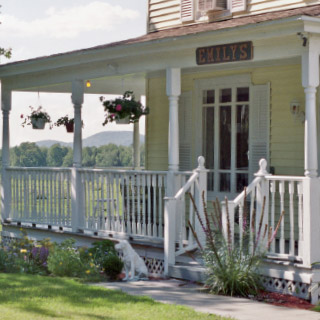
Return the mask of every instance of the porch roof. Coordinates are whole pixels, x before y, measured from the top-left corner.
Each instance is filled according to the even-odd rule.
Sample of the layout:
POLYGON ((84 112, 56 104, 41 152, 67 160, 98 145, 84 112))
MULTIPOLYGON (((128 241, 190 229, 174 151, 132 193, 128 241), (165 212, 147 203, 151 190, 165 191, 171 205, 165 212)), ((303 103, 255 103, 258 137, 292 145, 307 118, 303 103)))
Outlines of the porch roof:
POLYGON ((168 38, 177 37, 207 32, 233 28, 270 21, 302 15, 313 17, 320 17, 320 4, 310 6, 286 10, 271 12, 250 16, 238 17, 216 22, 197 24, 172 28, 164 30, 153 32, 141 36, 120 41, 77 50, 70 51, 46 56, 33 58, 0 65, 0 77, 1 75, 1 69, 7 66, 43 59, 51 57, 56 57, 70 54, 109 48, 120 46, 153 41, 168 38))
MULTIPOLYGON (((296 44, 291 40, 292 49, 283 47, 283 37, 293 36, 295 40, 298 32, 320 32, 320 4, 307 7, 260 14, 253 16, 240 17, 218 22, 197 24, 169 29, 151 33, 135 38, 78 50, 4 64, 0 66, 0 78, 10 90, 60 92, 71 92, 71 80, 76 79, 97 79, 93 89, 89 93, 112 93, 117 94, 125 76, 129 87, 140 94, 144 94, 145 88, 145 77, 150 74, 165 70, 168 65, 192 71, 197 67, 194 57, 194 48, 209 45, 223 41, 253 40, 264 43, 264 46, 270 47, 265 38, 277 38, 282 37, 281 41, 277 40, 277 53, 273 50, 271 55, 261 48, 255 56, 255 63, 268 60, 287 59, 287 63, 297 61, 301 56, 300 51, 295 49, 296 44), (306 29, 306 23, 312 27, 306 29), (105 92, 106 87, 111 92, 105 92), (281 27, 283 32, 278 32, 281 27)), ((238 62, 223 67, 234 67, 238 62)), ((218 68, 222 66, 214 66, 218 68)))

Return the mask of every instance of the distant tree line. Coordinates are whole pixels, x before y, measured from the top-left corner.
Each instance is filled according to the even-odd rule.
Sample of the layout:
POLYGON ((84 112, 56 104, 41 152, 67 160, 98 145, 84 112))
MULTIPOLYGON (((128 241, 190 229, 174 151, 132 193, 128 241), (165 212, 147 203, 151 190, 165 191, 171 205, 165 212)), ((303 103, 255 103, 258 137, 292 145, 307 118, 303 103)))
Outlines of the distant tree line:
MULTIPOLYGON (((35 143, 26 142, 10 149, 10 158, 11 166, 26 167, 71 167, 73 163, 73 152, 72 148, 63 146, 59 144, 53 144, 50 148, 44 147, 40 147, 35 143)), ((82 163, 83 167, 133 167, 133 146, 118 146, 114 144, 108 144, 108 145, 97 147, 84 147, 82 154, 82 163)), ((140 149, 141 165, 144 166, 144 159, 145 149, 143 144, 140 149)))

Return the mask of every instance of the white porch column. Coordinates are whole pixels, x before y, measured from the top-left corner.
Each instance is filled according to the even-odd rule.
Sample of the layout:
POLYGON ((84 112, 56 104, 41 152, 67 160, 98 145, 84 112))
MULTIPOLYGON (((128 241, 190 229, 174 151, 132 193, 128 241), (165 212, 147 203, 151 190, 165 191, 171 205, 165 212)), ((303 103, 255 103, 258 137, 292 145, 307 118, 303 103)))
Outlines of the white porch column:
POLYGON ((178 109, 178 105, 179 97, 181 93, 181 70, 178 68, 168 68, 166 72, 166 91, 169 101, 169 126, 168 149, 168 167, 169 171, 179 171, 179 132, 178 109))
POLYGON ((2 183, 1 198, 2 218, 2 222, 10 217, 11 203, 11 182, 9 173, 6 168, 10 166, 10 144, 9 121, 9 114, 11 110, 12 94, 11 90, 7 89, 3 83, 1 94, 1 106, 3 117, 3 123, 2 146, 2 183))
POLYGON ((72 102, 74 106, 74 129, 73 152, 73 167, 81 167, 82 159, 82 127, 81 110, 84 98, 84 85, 83 80, 74 80, 72 83, 72 102))
POLYGON ((302 56, 302 84, 305 89, 305 110, 306 114, 305 125, 305 174, 306 178, 303 184, 303 247, 302 251, 303 259, 303 264, 309 266, 314 262, 320 261, 320 251, 319 247, 320 239, 320 216, 319 212, 320 204, 320 181, 318 177, 317 144, 317 137, 316 92, 319 85, 319 65, 320 43, 320 38, 311 34, 310 33, 306 49, 302 56))
POLYGON ((174 196, 180 187, 179 178, 175 173, 179 170, 179 132, 178 109, 178 103, 181 92, 181 70, 178 68, 167 68, 166 73, 166 91, 169 101, 169 121, 168 144, 168 164, 167 187, 167 196, 165 200, 164 223, 165 221, 164 238, 164 254, 165 274, 169 276, 169 266, 175 265, 175 245, 181 226, 181 222, 179 218, 179 212, 177 212, 177 205, 174 196))
POLYGON ((305 176, 310 177, 317 177, 318 173, 317 144, 317 131, 316 98, 316 92, 319 85, 319 53, 320 41, 318 37, 310 36, 306 50, 302 56, 302 83, 305 93, 305 136, 304 140, 305 144, 305 176))
POLYGON ((82 192, 81 173, 80 175, 79 169, 82 164, 82 127, 81 110, 84 98, 84 85, 83 80, 74 80, 72 83, 72 94, 71 98, 74 106, 74 129, 73 152, 72 184, 72 228, 73 232, 77 232, 82 230, 84 226, 84 210, 82 192))

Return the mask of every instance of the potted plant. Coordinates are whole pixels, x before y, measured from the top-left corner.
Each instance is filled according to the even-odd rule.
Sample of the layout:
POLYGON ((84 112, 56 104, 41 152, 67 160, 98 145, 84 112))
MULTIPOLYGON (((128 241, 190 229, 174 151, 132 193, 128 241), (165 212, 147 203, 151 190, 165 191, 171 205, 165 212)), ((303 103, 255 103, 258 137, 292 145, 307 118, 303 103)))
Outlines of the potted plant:
MULTIPOLYGON (((51 119, 48 113, 42 109, 42 106, 40 106, 36 109, 35 109, 31 106, 28 107, 31 109, 31 114, 25 117, 21 114, 21 118, 25 118, 22 124, 23 128, 26 125, 32 125, 33 130, 34 129, 44 129, 46 123, 51 123, 51 119)), ((52 127, 53 126, 48 127, 51 129, 52 127)))
POLYGON ((127 124, 137 122, 142 115, 146 115, 150 112, 148 107, 143 107, 140 101, 136 101, 134 95, 132 91, 126 91, 122 97, 117 98, 113 100, 105 100, 105 97, 100 97, 100 100, 103 104, 105 113, 105 120, 102 125, 106 125, 109 122, 115 121, 119 124, 127 124))
POLYGON ((60 126, 64 125, 66 128, 67 132, 72 133, 74 132, 74 118, 70 118, 70 120, 67 114, 66 116, 62 117, 59 118, 55 124, 55 126, 59 127, 60 126))

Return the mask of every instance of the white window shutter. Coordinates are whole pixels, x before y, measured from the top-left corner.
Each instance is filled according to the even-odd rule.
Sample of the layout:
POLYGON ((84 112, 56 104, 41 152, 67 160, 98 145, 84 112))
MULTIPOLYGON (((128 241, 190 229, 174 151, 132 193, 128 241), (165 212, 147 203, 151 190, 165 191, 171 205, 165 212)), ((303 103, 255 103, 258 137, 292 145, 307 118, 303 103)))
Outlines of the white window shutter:
POLYGON ((194 19, 194 0, 181 0, 180 9, 180 18, 181 22, 186 22, 195 20, 194 19))
POLYGON ((192 170, 191 146, 192 136, 192 91, 184 92, 180 95, 179 103, 179 163, 180 161, 179 170, 185 171, 192 170))
POLYGON ((259 169, 259 161, 263 158, 267 160, 269 166, 269 142, 270 120, 270 84, 263 85, 258 85, 252 86, 251 94, 250 113, 250 125, 249 130, 250 134, 249 153, 249 167, 250 175, 249 180, 251 181, 254 175, 259 169))
POLYGON ((247 7, 247 0, 231 0, 231 12, 237 12, 246 11, 247 7))

